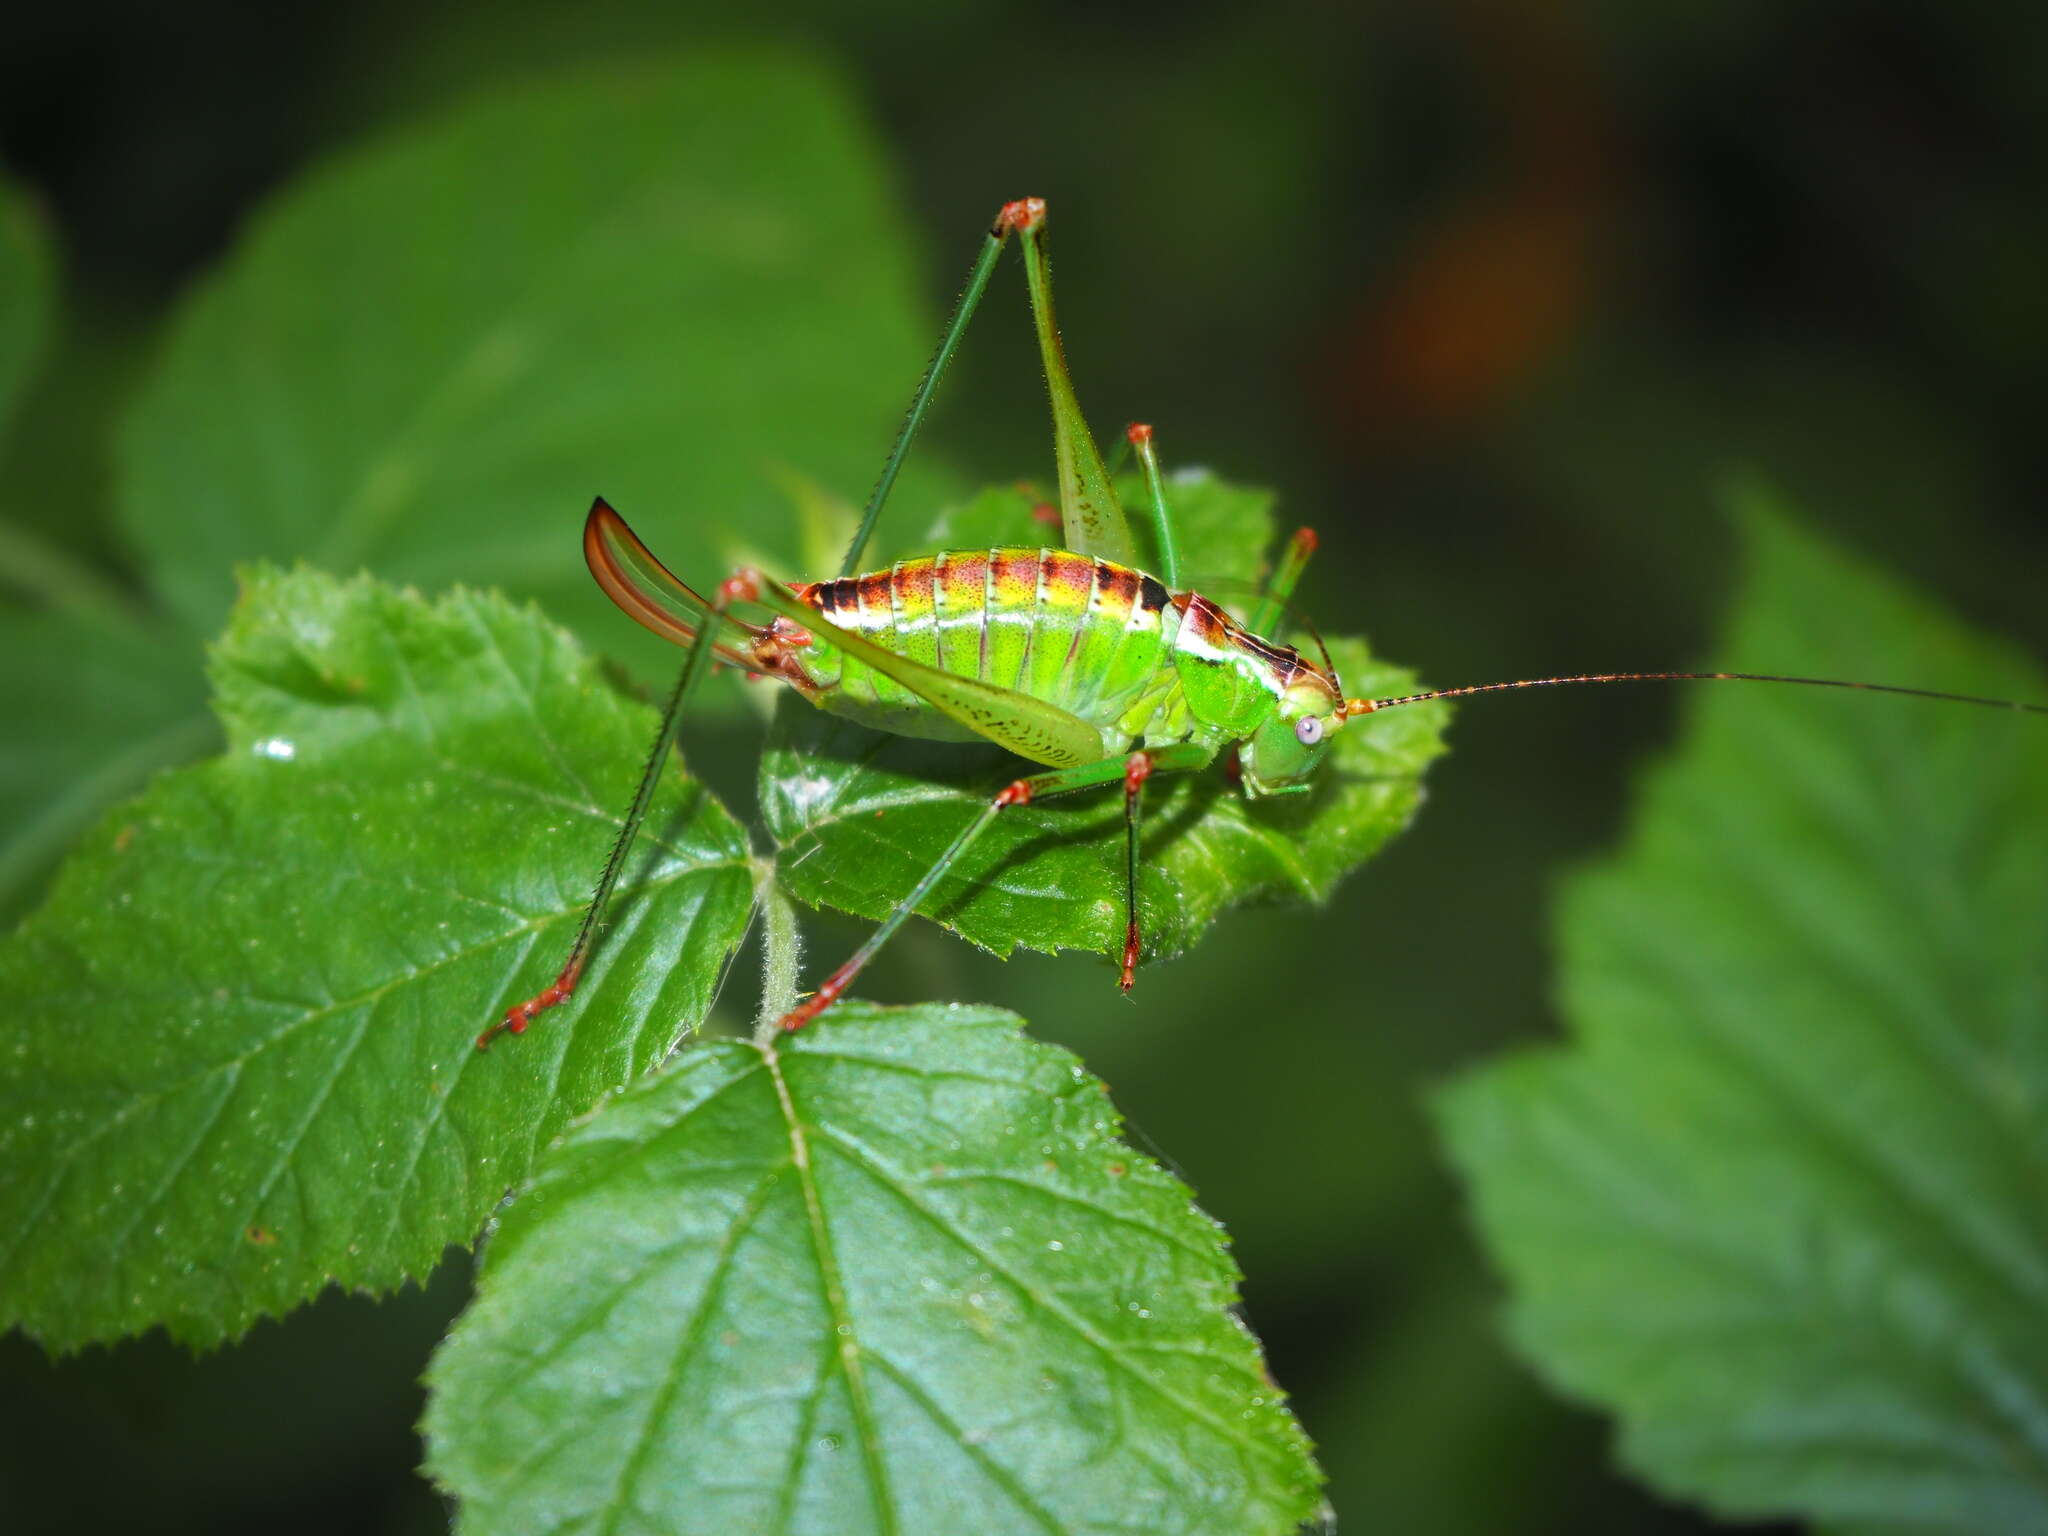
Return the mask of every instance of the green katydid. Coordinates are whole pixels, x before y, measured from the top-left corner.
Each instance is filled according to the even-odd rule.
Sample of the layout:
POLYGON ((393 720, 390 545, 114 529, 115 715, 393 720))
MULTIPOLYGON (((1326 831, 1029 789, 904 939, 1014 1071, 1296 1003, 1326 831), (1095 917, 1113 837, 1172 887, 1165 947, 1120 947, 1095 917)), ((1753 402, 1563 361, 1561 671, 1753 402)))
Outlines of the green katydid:
POLYGON ((869 499, 837 579, 791 587, 744 569, 705 599, 668 571, 601 497, 585 520, 584 555, 599 585, 636 622, 690 648, 639 785, 564 967, 544 991, 512 1007, 477 1039, 481 1049, 499 1032, 521 1033, 538 1013, 569 998, 581 977, 627 849, 636 834, 688 700, 714 661, 787 683, 815 707, 897 735, 995 743, 1045 770, 1016 778, 984 805, 856 952, 780 1021, 794 1030, 826 1010, 1006 806, 1121 783, 1126 820, 1126 924, 1119 985, 1129 990, 1143 945, 1136 896, 1144 784, 1155 773, 1197 771, 1222 761, 1247 797, 1307 790, 1334 734, 1358 716, 1430 700, 1565 684, 1668 680, 1755 681, 1859 689, 2048 714, 2048 707, 1892 685, 1754 673, 1675 671, 1600 673, 1496 682, 1379 698, 1347 698, 1333 665, 1263 636, 1280 621, 1317 542, 1308 528, 1294 534, 1242 624, 1201 594, 1180 588, 1173 522, 1150 426, 1127 430, 1146 480, 1159 571, 1137 570, 1134 542, 1113 482, 1076 399, 1054 318, 1042 199, 1022 199, 1000 209, 869 499), (1051 401, 1063 548, 948 551, 861 575, 858 568, 903 460, 1000 255, 1018 237, 1051 401), (737 602, 768 609, 767 623, 744 622, 729 610, 737 602))

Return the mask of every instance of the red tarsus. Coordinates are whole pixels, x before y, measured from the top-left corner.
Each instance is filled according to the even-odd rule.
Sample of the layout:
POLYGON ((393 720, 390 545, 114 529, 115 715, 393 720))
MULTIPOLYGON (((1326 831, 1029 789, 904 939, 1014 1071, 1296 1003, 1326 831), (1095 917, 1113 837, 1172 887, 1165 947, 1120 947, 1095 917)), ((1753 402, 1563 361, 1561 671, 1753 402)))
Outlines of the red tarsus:
POLYGON ((1126 764, 1125 781, 1125 792, 1127 796, 1135 795, 1140 787, 1150 777, 1153 770, 1153 760, 1149 754, 1144 752, 1130 754, 1126 764))
POLYGON ((1135 446, 1142 447, 1150 443, 1153 435, 1153 428, 1147 423, 1132 423, 1127 428, 1127 438, 1135 446))
POLYGON ((1058 509, 1046 502, 1039 502, 1033 505, 1030 514, 1034 521, 1044 524, 1058 526, 1062 520, 1058 509))
POLYGON ((522 1034, 537 1014, 566 1001, 573 993, 580 976, 580 965, 574 965, 564 970, 553 983, 533 998, 509 1008, 502 1019, 485 1030, 476 1039, 476 1048, 480 1051, 487 1049, 491 1040, 500 1033, 522 1034))
POLYGON ((1312 527, 1302 527, 1293 534, 1293 543, 1305 556, 1313 554, 1319 547, 1319 539, 1312 527))
POLYGON ((1032 787, 1028 779, 1020 779, 1011 783, 998 793, 994 803, 999 807, 1028 804, 1032 797, 1032 787))
POLYGON ((1223 763, 1223 771, 1227 781, 1234 786, 1242 785, 1243 771, 1239 745, 1233 742, 1224 758, 1223 763))
POLYGON ((810 998, 783 1016, 779 1022, 779 1028, 786 1032, 796 1032, 835 1002, 849 982, 842 970, 827 978, 810 998))
POLYGON ((727 602, 758 602, 761 578, 757 570, 742 569, 722 583, 719 592, 720 600, 727 602))
POLYGON ((1127 993, 1133 987, 1135 967, 1140 951, 1140 930, 1137 922, 1133 921, 1128 924, 1119 985, 1120 989, 1127 993))

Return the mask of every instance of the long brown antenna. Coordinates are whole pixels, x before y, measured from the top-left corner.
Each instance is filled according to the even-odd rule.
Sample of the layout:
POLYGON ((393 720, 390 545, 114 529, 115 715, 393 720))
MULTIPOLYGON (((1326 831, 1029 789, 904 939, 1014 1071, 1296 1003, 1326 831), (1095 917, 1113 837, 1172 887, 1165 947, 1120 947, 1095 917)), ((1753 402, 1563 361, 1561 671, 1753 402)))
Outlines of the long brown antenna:
POLYGON ((1653 681, 1745 681, 1860 690, 2048 715, 2048 706, 2023 702, 1919 688, 1846 680, 1736 672, 1653 671, 1570 675, 1469 685, 1378 699, 1351 699, 1342 707, 1345 717, 1360 715, 1404 705, 1494 692, 1565 685, 1653 681))

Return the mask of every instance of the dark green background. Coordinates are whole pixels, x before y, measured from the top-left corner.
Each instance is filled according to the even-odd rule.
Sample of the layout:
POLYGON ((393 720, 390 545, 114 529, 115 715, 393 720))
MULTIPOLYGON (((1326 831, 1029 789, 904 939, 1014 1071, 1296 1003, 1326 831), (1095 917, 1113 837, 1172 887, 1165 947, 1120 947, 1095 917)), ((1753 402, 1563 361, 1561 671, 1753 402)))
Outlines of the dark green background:
MULTIPOLYGON (((119 580, 122 556, 98 540, 108 488, 103 431, 169 302, 228 249, 247 210, 324 150, 478 85, 574 59, 630 56, 738 35, 795 41, 839 62, 882 128, 936 311, 999 200, 1032 192, 1054 201, 1064 322, 1083 400, 1101 424, 1149 418, 1168 457, 1282 489, 1283 511, 1325 535, 1306 606, 1442 683, 1586 668, 1681 665, 1699 657, 1727 581, 1733 542, 1716 491, 1746 469, 1774 478, 1818 529, 1931 589, 1977 621, 2044 645, 2039 363, 2048 350, 2048 187, 2039 104, 2048 18, 2031 6, 1790 3, 1374 6, 799 5, 738 25, 605 1, 573 8, 386 4, 264 14, 224 5, 38 7, 0 22, 0 159, 43 198, 69 274, 62 334, 0 459, 8 483, 65 506, 49 523, 119 580)), ((1623 689, 1478 702, 1461 715, 1419 826, 1321 913, 1237 914, 1191 959, 1144 975, 1132 1007, 1093 961, 990 963, 924 926, 908 932, 871 989, 888 1000, 957 995, 1012 1005, 1080 1052, 1236 1238, 1253 1322, 1318 1442, 1347 1529, 1435 1532, 1697 1529, 1609 1472, 1602 1424, 1551 1403, 1494 1339, 1492 1293, 1418 1104, 1430 1083, 1508 1043, 1549 1033, 1545 905, 1558 874, 1613 842, 1633 767, 1669 730, 1669 695, 1623 689)), ((443 1516, 413 1473, 417 1370, 465 1291, 468 1259, 454 1256, 427 1292, 378 1305, 336 1297, 196 1364, 151 1339, 53 1367, 17 1338, 0 1345, 0 1522, 12 1529, 437 1529, 443 1516)), ((1046 416, 1015 271, 1007 271, 944 399, 935 437, 976 478, 1046 471, 1046 416)), ((813 958, 833 959, 855 927, 818 922, 813 958)), ((732 741, 722 777, 743 784, 748 743, 732 741)))

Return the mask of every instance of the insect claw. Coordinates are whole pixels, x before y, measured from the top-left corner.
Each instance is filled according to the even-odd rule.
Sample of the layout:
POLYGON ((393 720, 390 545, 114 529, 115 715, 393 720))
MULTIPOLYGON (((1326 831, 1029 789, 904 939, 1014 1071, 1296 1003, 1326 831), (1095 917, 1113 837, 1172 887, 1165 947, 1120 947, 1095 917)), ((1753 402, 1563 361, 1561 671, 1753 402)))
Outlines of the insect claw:
POLYGON ((780 1030, 792 1033, 802 1028, 836 1001, 847 983, 836 975, 826 980, 811 996, 784 1015, 777 1023, 780 1030))
POLYGON ((491 1040, 501 1033, 523 1034, 538 1013, 567 1001, 574 991, 581 972, 581 963, 579 959, 572 962, 556 980, 534 997, 508 1008, 502 1018, 480 1034, 475 1041, 478 1051, 487 1050, 491 1040))

